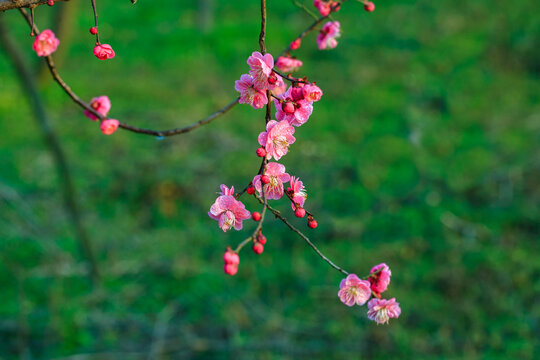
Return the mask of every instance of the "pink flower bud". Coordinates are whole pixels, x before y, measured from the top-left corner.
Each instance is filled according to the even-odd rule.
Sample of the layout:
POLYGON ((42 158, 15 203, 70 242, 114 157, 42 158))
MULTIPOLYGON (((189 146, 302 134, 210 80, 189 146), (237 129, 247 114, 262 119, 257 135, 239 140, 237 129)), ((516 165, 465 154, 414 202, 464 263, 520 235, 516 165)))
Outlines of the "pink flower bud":
POLYGON ((295 107, 293 103, 291 102, 284 102, 282 105, 282 109, 285 113, 290 114, 294 113, 295 111, 295 107))
POLYGON ((249 195, 253 195, 255 192, 255 188, 251 185, 247 188, 247 192, 249 195))
POLYGON ((373 2, 369 2, 369 1, 364 4, 364 10, 368 12, 373 12, 375 9, 375 4, 373 2))
POLYGON ((110 135, 114 133, 117 129, 119 125, 119 121, 114 119, 107 119, 103 121, 102 122, 100 126, 102 132, 106 135, 110 135))
POLYGON ((292 50, 296 50, 300 47, 301 43, 301 39, 297 38, 299 39, 294 40, 290 45, 290 49, 292 50))
POLYGON ((53 6, 54 4, 54 0, 48 0, 48 3, 47 1, 48 6, 53 6))
POLYGON ((304 217, 306 213, 305 209, 301 208, 297 208, 295 211, 295 216, 301 218, 303 218, 304 217))
MULTIPOLYGON (((111 104, 110 99, 106 96, 101 96, 93 98, 89 105, 92 108, 101 115, 106 116, 110 110, 111 106, 111 104)), ((94 114, 87 110, 85 110, 84 113, 87 117, 94 121, 98 121, 98 117, 94 115, 94 114)))
POLYGON ((261 217, 261 214, 258 212, 253 212, 252 215, 252 219, 255 221, 260 221, 261 217))
POLYGON ((90 30, 89 30, 92 35, 96 35, 98 32, 98 31, 97 27, 93 26, 95 27, 91 27, 90 30))
POLYGON ((267 184, 271 181, 270 180, 269 176, 265 175, 261 176, 261 179, 260 179, 263 184, 267 184))
POLYGON ((60 42, 56 37, 53 31, 46 29, 39 34, 35 39, 32 47, 34 51, 36 51, 37 55, 41 57, 45 57, 50 55, 55 52, 60 42))
POLYGON ((256 153, 258 157, 262 157, 266 156, 266 150, 264 148, 260 147, 259 147, 256 152, 256 153))
POLYGON ((111 59, 115 57, 115 53, 111 46, 108 44, 99 44, 94 47, 94 54, 98 59, 102 60, 111 59))
POLYGON ((227 274, 232 276, 236 274, 238 270, 237 266, 236 266, 232 264, 228 264, 224 265, 224 272, 227 274))
POLYGON ((253 247, 252 248, 255 254, 260 254, 264 251, 264 247, 261 243, 257 242, 253 245, 253 247))
POLYGON ((266 244, 267 240, 267 239, 262 233, 257 236, 257 241, 263 245, 266 244))
POLYGON ((309 220, 308 223, 308 227, 311 227, 309 228, 315 229, 318 225, 317 221, 315 220, 309 220))

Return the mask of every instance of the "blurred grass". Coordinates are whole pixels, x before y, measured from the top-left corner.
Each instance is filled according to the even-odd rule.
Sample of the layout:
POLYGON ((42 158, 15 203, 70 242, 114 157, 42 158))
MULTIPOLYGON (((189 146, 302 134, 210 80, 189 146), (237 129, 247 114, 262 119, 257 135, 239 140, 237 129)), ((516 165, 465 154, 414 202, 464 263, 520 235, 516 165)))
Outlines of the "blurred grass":
MULTIPOLYGON (((304 62, 303 72, 326 92, 307 125, 297 129, 297 141, 283 161, 289 172, 301 177, 309 188, 308 208, 318 215, 319 229, 308 232, 327 255, 352 272, 363 273, 384 260, 394 271, 389 293, 401 303, 403 316, 386 327, 367 322, 364 309, 341 306, 335 294, 341 278, 280 223, 270 220, 264 229, 269 242, 262 256, 244 252, 238 275, 232 278, 222 275, 222 253, 226 245, 241 242, 247 232, 223 234, 206 214, 221 183, 243 187, 258 167, 256 135, 261 131, 262 113, 243 105, 196 132, 162 141, 121 131, 106 138, 52 82, 42 87, 53 123, 70 159, 86 222, 106 278, 101 288, 90 290, 80 264, 72 230, 63 210, 52 159, 43 144, 21 90, 4 55, 0 56, 0 275, 3 302, 0 306, 0 357, 46 359, 95 352, 94 359, 144 359, 154 344, 156 328, 167 326, 161 358, 256 359, 456 358, 531 359, 540 357, 539 249, 540 153, 540 22, 534 2, 475 1, 458 4, 447 0, 406 3, 390 0, 377 3, 377 11, 366 15, 360 3, 348 2, 336 16, 344 31, 335 51, 318 52, 312 35, 297 53, 304 62)), ((92 40, 86 30, 93 24, 89 8, 84 6, 61 74, 84 99, 107 93, 113 104, 111 115, 134 125, 159 129, 190 124, 234 98, 233 81, 248 70, 244 59, 258 47, 258 1, 215 2, 214 27, 207 33, 197 30, 197 1, 171 2, 165 8, 148 1, 130 2, 100 1, 101 40, 112 44, 118 55, 114 61, 100 62, 91 56, 92 40)), ((288 1, 269 3, 268 51, 278 53, 311 20, 288 1)), ((16 11, 5 14, 24 52, 35 61, 27 28, 16 11)), ((42 6, 36 10, 36 22, 45 29, 51 9, 42 6)), ((288 212, 289 204, 278 202, 275 207, 288 212)), ((257 209, 254 201, 246 200, 249 209, 257 209)))

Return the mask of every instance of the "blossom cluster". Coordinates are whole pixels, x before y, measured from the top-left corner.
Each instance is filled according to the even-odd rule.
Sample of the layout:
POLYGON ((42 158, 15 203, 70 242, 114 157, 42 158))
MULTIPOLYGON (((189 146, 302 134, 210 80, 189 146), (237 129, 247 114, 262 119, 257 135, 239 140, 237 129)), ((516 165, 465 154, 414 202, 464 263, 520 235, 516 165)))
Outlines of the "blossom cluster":
POLYGON ((401 309, 394 297, 389 300, 381 299, 381 295, 387 288, 390 282, 391 272, 389 268, 384 262, 372 268, 367 280, 363 280, 354 274, 349 274, 346 278, 341 281, 338 296, 343 304, 351 307, 355 305, 362 306, 367 302, 368 310, 367 315, 369 319, 381 324, 388 323, 390 318, 398 318, 401 313, 401 309), (368 302, 373 293, 374 298, 368 302))

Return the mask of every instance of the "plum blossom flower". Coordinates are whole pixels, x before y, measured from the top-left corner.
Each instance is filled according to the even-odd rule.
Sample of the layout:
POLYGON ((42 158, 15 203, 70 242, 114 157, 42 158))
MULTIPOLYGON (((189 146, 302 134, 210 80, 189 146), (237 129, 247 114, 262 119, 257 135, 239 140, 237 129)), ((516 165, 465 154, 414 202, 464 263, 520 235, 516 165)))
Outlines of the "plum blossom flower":
POLYGON ((338 295, 340 299, 344 304, 348 306, 352 306, 356 304, 360 306, 367 302, 371 295, 370 285, 369 281, 360 279, 354 274, 349 274, 346 278, 341 281, 340 286, 340 290, 338 291, 338 295))
POLYGON ((371 284, 371 288, 374 293, 379 296, 386 290, 390 282, 391 272, 390 268, 384 263, 375 266, 370 270, 370 274, 377 273, 369 277, 369 281, 371 284))
POLYGON ((293 136, 295 129, 285 119, 279 122, 272 120, 267 123, 266 131, 259 134, 258 140, 259 144, 265 148, 266 152, 266 157, 269 161, 272 157, 276 160, 278 160, 283 156, 287 154, 289 145, 295 142, 295 137, 293 136))
POLYGON ((262 108, 266 104, 268 103, 268 99, 265 90, 256 88, 254 85, 254 81, 252 76, 248 74, 242 74, 240 80, 235 80, 235 90, 240 91, 240 98, 239 103, 250 104, 253 108, 258 109, 262 108))
POLYGON ((286 120, 293 126, 300 126, 308 120, 313 111, 313 107, 312 103, 304 99, 303 95, 302 88, 298 87, 296 88, 291 86, 285 93, 280 96, 281 102, 277 99, 274 100, 276 111, 276 117, 277 121, 286 120))
POLYGON ((330 14, 332 6, 336 4, 334 1, 328 0, 314 0, 313 3, 314 5, 318 10, 321 15, 322 16, 326 16, 330 14))
POLYGON ((56 37, 53 31, 46 29, 41 32, 35 39, 32 47, 34 51, 36 51, 37 55, 41 57, 45 57, 50 55, 56 51, 58 46, 60 42, 56 37))
POLYGON ((268 80, 272 73, 273 72, 274 60, 271 54, 267 54, 263 55, 259 52, 253 52, 251 56, 248 58, 247 63, 250 67, 249 73, 253 78, 255 87, 258 89, 263 89, 263 90, 268 88, 268 80))
POLYGON ((290 57, 279 56, 277 60, 275 65, 280 71, 288 73, 288 72, 292 72, 297 70, 304 64, 300 60, 290 57))
POLYGON ((337 46, 337 42, 336 38, 340 37, 340 23, 337 21, 330 21, 325 24, 320 32, 317 37, 317 42, 319 50, 329 49, 333 49, 337 46))
POLYGON ((103 121, 102 121, 100 125, 100 128, 104 135, 110 135, 114 133, 117 129, 119 125, 119 121, 114 119, 107 119, 103 121))
POLYGON ((322 90, 316 85, 314 84, 305 84, 302 88, 303 95, 305 100, 312 102, 316 102, 320 100, 323 94, 322 90))
POLYGON ((401 313, 401 309, 399 305, 400 304, 395 301, 395 297, 389 300, 375 298, 370 300, 368 304, 368 310, 367 314, 369 319, 374 321, 380 324, 388 323, 390 318, 398 318, 401 313))
MULTIPOLYGON (((109 98, 106 96, 100 96, 92 99, 90 103, 90 107, 91 107, 97 112, 104 116, 106 116, 109 111, 111 107, 111 103, 109 98)), ((98 118, 98 117, 94 115, 94 114, 87 110, 85 110, 83 114, 92 120, 97 122, 98 118)))
POLYGON ((307 194, 304 186, 302 181, 298 177, 291 176, 290 181, 290 186, 287 190, 291 192, 293 202, 291 204, 293 210, 296 210, 296 204, 303 208, 306 198, 307 200, 307 194))
POLYGON ((115 57, 115 53, 111 46, 108 44, 99 44, 95 46, 93 51, 95 56, 99 59, 102 60, 111 59, 115 57))
MULTIPOLYGON (((289 174, 285 173, 285 166, 281 164, 275 162, 271 162, 267 164, 265 173, 263 174, 269 177, 269 182, 266 184, 264 184, 264 192, 267 199, 273 199, 277 200, 281 198, 284 192, 284 188, 283 184, 289 181, 290 177, 289 174)), ((262 186, 261 175, 256 175, 253 180, 253 184, 255 188, 258 192, 260 197, 262 194, 262 186)))
POLYGON ((228 188, 222 184, 221 187, 222 192, 210 209, 208 213, 209 217, 219 222, 219 227, 225 232, 234 227, 235 230, 242 230, 242 221, 250 218, 251 214, 245 209, 245 205, 241 202, 235 199, 233 195, 234 191, 234 187, 228 188))

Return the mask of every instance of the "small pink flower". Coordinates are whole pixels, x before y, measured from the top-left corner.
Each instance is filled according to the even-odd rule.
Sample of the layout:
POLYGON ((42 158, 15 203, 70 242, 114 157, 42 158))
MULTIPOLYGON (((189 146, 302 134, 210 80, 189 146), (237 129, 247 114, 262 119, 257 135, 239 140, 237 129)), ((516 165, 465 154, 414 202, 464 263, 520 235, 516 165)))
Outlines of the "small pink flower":
POLYGON ((253 52, 251 56, 248 58, 247 63, 250 67, 249 73, 253 78, 255 87, 258 89, 264 90, 268 88, 268 80, 272 72, 274 64, 273 58, 271 54, 267 54, 263 55, 259 52, 253 52))
POLYGON ((400 304, 395 301, 395 297, 389 300, 381 299, 375 299, 370 300, 368 304, 368 310, 367 314, 369 319, 374 321, 380 324, 388 323, 390 318, 398 318, 401 313, 401 309, 399 305, 400 304))
POLYGON ((316 102, 320 100, 323 94, 322 90, 317 86, 313 84, 307 84, 302 88, 304 99, 312 102, 316 102))
POLYGON ((384 292, 387 288, 390 282, 391 275, 391 271, 385 263, 380 264, 375 266, 370 270, 370 274, 380 271, 376 275, 372 275, 369 277, 369 281, 371 284, 371 288, 373 292, 380 296, 380 294, 384 292))
POLYGON ((114 133, 117 129, 119 125, 119 121, 114 119, 107 119, 103 121, 102 120, 100 127, 102 132, 106 135, 110 135, 114 133))
MULTIPOLYGON (((281 164, 275 162, 271 162, 267 164, 266 169, 264 175, 268 176, 270 180, 267 184, 264 184, 264 192, 267 199, 279 199, 283 196, 284 190, 283 182, 284 183, 288 182, 290 178, 289 174, 285 173, 285 166, 281 164)), ((256 175, 253 180, 253 184, 258 192, 260 197, 262 195, 262 188, 261 175, 256 175)))
POLYGON ((268 99, 265 90, 255 88, 254 83, 252 76, 247 74, 242 74, 240 80, 235 80, 235 90, 240 91, 240 98, 239 103, 250 104, 253 108, 258 109, 262 108, 264 105, 268 103, 268 99))
POLYGON ((304 187, 303 182, 298 178, 293 177, 295 176, 291 176, 290 181, 290 186, 287 190, 292 192, 293 203, 292 201, 291 205, 293 210, 297 209, 295 204, 297 204, 301 207, 303 207, 307 198, 307 194, 304 187))
POLYGON ((301 39, 299 38, 295 39, 292 43, 291 41, 290 48, 292 50, 296 50, 300 47, 301 43, 301 39))
MULTIPOLYGON (((111 103, 108 97, 106 96, 100 96, 92 99, 91 103, 90 101, 90 106, 97 112, 104 116, 106 116, 109 111, 111 107, 111 103)), ((86 116, 94 121, 96 121, 99 119, 94 114, 87 110, 84 111, 85 116, 86 116)))
POLYGON ((295 137, 293 136, 295 129, 285 120, 279 122, 272 120, 267 123, 266 132, 261 132, 258 138, 258 143, 266 149, 266 157, 269 161, 272 157, 276 160, 278 160, 283 156, 287 154, 289 145, 295 142, 295 137))
POLYGON ((285 93, 280 96, 283 102, 293 102, 294 108, 292 112, 287 109, 284 111, 282 103, 276 99, 274 101, 276 109, 276 117, 277 121, 286 120, 293 126, 300 126, 308 120, 313 111, 313 106, 311 102, 304 99, 303 96, 302 88, 295 88, 291 86, 285 93))
POLYGON ((370 285, 369 281, 360 279, 354 274, 349 274, 346 278, 341 281, 340 285, 340 289, 338 295, 340 299, 344 304, 348 306, 352 306, 356 304, 360 306, 367 302, 371 295, 370 285))
POLYGON ((232 227, 236 230, 242 230, 242 221, 250 218, 251 214, 245 208, 244 204, 234 198, 234 187, 229 188, 223 184, 220 186, 221 190, 221 194, 216 200, 214 204, 212 205, 208 214, 212 219, 217 220, 220 228, 225 232, 232 227))
POLYGON ((41 32, 35 39, 32 47, 34 51, 36 51, 37 55, 41 57, 45 57, 50 55, 56 51, 58 46, 60 42, 56 37, 53 31, 46 29, 41 32))
POLYGON ((230 190, 226 185, 222 184, 221 183, 220 188, 221 190, 220 195, 229 196, 227 195, 234 196, 234 186, 231 186, 230 190))
POLYGON ((333 7, 333 11, 338 11, 340 7, 339 3, 335 1, 329 0, 314 0, 314 5, 319 11, 319 12, 322 16, 326 16, 329 15, 333 7))
POLYGON ((299 60, 294 58, 289 57, 280 56, 277 60, 275 65, 279 71, 287 73, 289 72, 293 72, 297 70, 303 65, 302 61, 299 60))
POLYGON ((340 37, 340 23, 337 21, 332 22, 330 21, 325 24, 317 37, 317 42, 319 50, 323 50, 328 48, 331 49, 335 48, 337 46, 337 42, 336 38, 340 37))
POLYGON ((99 59, 102 60, 111 59, 115 57, 115 53, 111 46, 108 44, 99 44, 95 46, 93 51, 95 56, 99 59))
MULTIPOLYGON (((275 97, 276 96, 283 94, 287 89, 287 85, 284 81, 282 77, 277 74, 273 73, 276 79, 274 84, 269 84, 269 89, 275 97)), ((271 76, 272 77, 268 79, 270 79, 273 77, 271 76)))

